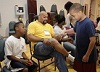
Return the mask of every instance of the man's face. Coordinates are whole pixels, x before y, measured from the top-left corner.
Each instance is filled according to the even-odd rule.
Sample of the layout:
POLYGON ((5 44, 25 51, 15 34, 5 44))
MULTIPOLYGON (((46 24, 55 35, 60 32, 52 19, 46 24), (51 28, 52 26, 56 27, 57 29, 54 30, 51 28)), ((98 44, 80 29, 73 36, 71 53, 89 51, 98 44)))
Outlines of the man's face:
POLYGON ((73 10, 70 11, 71 16, 75 18, 76 20, 80 21, 81 19, 82 12, 81 11, 77 11, 77 12, 73 10))
POLYGON ((41 20, 42 24, 46 24, 48 19, 48 14, 46 13, 40 16, 41 18, 41 20))

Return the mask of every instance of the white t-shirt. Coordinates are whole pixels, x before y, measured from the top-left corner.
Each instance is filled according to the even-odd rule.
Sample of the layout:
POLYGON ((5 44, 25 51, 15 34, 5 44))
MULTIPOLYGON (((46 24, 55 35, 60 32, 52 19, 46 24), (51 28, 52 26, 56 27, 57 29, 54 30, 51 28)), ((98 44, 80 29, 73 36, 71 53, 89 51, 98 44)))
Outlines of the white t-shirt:
POLYGON ((62 31, 62 29, 57 25, 55 25, 54 30, 55 34, 60 34, 62 31))
MULTIPOLYGON (((55 25, 54 30, 55 34, 61 34, 63 30, 57 25, 55 25)), ((68 38, 67 34, 65 37, 64 35, 64 38, 68 38)))
POLYGON ((66 23, 65 27, 71 28, 70 22, 72 25, 73 26, 74 26, 76 22, 76 19, 69 14, 71 13, 68 13, 66 17, 66 23))
POLYGON ((13 55, 18 58, 23 58, 22 55, 22 53, 26 51, 26 47, 24 38, 20 37, 20 39, 17 38, 12 35, 6 40, 5 45, 5 50, 4 48, 5 52, 5 61, 4 61, 7 67, 9 68, 10 66, 11 59, 10 61, 6 56, 9 55, 13 55))
MULTIPOLYGON (((100 32, 100 21, 99 21, 97 26, 96 29, 97 30, 99 30, 100 32)), ((99 45, 100 43, 100 33, 99 35, 99 45)))
POLYGON ((99 21, 97 26, 96 29, 97 30, 99 30, 100 32, 100 21, 99 21))
POLYGON ((66 27, 69 27, 70 29, 70 16, 71 16, 69 12, 66 17, 66 27))

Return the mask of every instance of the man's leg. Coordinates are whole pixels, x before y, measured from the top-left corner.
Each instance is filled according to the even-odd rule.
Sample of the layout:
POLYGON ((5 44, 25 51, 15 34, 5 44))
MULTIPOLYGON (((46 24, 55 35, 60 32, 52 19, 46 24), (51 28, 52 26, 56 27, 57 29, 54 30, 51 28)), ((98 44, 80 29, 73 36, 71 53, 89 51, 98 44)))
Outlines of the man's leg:
POLYGON ((51 56, 55 57, 56 63, 57 69, 58 67, 59 72, 68 72, 67 63, 66 63, 64 55, 56 51, 52 53, 51 56))
POLYGON ((73 63, 74 61, 74 57, 68 53, 68 52, 56 39, 52 38, 48 40, 50 41, 48 42, 52 42, 49 44, 58 52, 59 52, 65 56, 69 58, 68 59, 72 61, 73 63))
POLYGON ((66 62, 63 55, 60 53, 56 51, 54 51, 54 48, 50 46, 48 46, 44 44, 41 42, 39 42, 35 47, 35 52, 38 52, 35 54, 42 55, 50 55, 55 57, 56 59, 56 64, 60 72, 68 72, 68 71, 67 67, 66 62))
POLYGON ((76 51, 76 46, 72 44, 69 42, 63 42, 63 44, 64 48, 68 51, 71 51, 71 55, 75 57, 76 51))
POLYGON ((34 51, 35 49, 35 54, 37 55, 41 55, 45 56, 49 55, 54 51, 53 47, 45 45, 43 42, 38 42, 35 46, 34 51))

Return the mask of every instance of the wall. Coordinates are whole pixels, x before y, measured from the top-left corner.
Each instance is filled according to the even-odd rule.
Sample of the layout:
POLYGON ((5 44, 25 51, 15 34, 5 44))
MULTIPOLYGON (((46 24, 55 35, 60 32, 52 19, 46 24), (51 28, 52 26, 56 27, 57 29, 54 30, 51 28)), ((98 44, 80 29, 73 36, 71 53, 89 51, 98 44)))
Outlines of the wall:
MULTIPOLYGON (((8 25, 10 21, 17 21, 18 20, 16 16, 15 17, 15 12, 14 7, 15 5, 24 6, 25 8, 25 13, 23 18, 24 24, 28 18, 26 17, 28 17, 27 12, 27 0, 0 0, 0 7, 1 19, 0 34, 3 36, 8 36, 8 25)), ((58 14, 60 10, 63 9, 64 9, 64 5, 67 1, 71 1, 75 3, 75 2, 79 3, 82 1, 80 0, 37 0, 37 14, 39 14, 39 9, 40 5, 43 5, 48 13, 49 12, 50 12, 52 4, 57 4, 57 8, 58 12, 58 14)), ((89 1, 91 0, 83 0, 83 2, 90 4, 89 1)), ((65 13, 66 15, 66 10, 65 13)))
POLYGON ((88 8, 87 13, 88 11, 87 16, 89 17, 90 6, 91 0, 84 0, 83 3, 83 5, 87 4, 88 6, 88 8))
POLYGON ((25 9, 25 13, 23 18, 24 24, 25 22, 27 18, 26 19, 27 15, 27 9, 26 11, 27 7, 26 9, 27 5, 27 0, 0 0, 0 6, 1 20, 0 33, 0 35, 4 36, 8 36, 8 26, 10 21, 18 21, 17 16, 15 14, 15 5, 23 6, 25 9))
MULTIPOLYGON (((40 5, 43 5, 48 13, 49 12, 50 12, 52 4, 56 4, 57 6, 58 14, 60 10, 63 9, 64 9, 64 4, 68 1, 74 2, 75 4, 75 2, 80 3, 80 0, 37 0, 37 13, 38 15, 40 11, 39 8, 40 10, 40 5)), ((65 12, 66 14, 66 11, 65 12)))

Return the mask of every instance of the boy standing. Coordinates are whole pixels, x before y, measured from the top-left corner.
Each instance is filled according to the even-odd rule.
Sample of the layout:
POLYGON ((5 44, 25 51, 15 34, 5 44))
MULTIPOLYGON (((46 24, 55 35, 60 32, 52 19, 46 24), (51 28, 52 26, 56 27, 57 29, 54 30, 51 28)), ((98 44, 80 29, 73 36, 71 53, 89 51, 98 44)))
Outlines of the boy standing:
POLYGON ((25 34, 26 32, 24 24, 21 22, 17 22, 14 26, 15 34, 10 36, 6 41, 5 44, 5 54, 6 60, 5 58, 5 63, 7 67, 7 68, 11 69, 9 68, 13 68, 15 72, 15 70, 16 68, 16 71, 21 72, 36 72, 37 68, 37 64, 28 58, 25 53, 26 49, 25 45, 25 41, 21 36, 25 34))
POLYGON ((95 30, 93 22, 88 18, 86 16, 83 12, 83 8, 84 10, 83 6, 78 3, 74 3, 71 7, 69 13, 70 11, 70 13, 77 21, 75 27, 71 29, 67 30, 66 30, 63 32, 70 33, 75 33, 76 31, 76 55, 74 65, 74 69, 78 72, 96 72, 96 66, 97 54, 95 44, 96 40, 95 35, 95 30))

